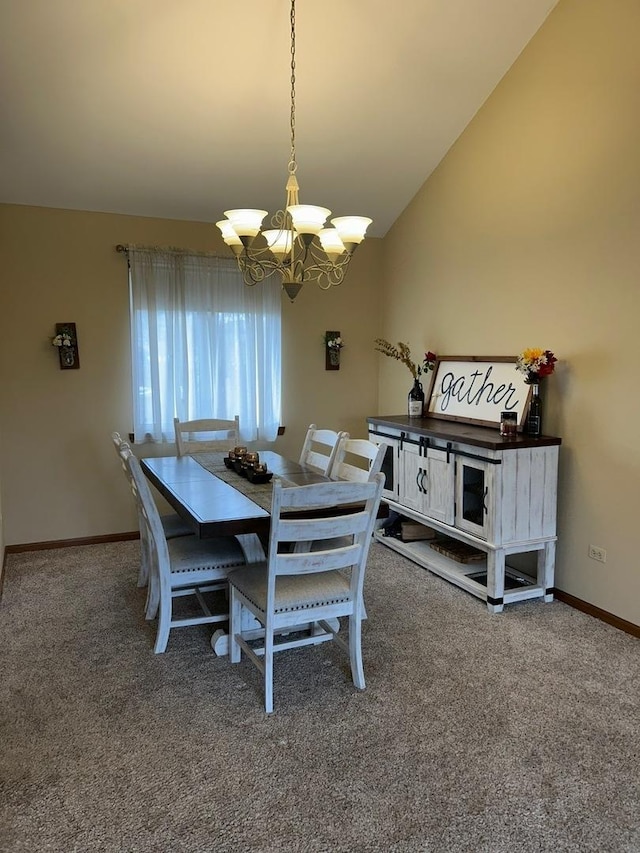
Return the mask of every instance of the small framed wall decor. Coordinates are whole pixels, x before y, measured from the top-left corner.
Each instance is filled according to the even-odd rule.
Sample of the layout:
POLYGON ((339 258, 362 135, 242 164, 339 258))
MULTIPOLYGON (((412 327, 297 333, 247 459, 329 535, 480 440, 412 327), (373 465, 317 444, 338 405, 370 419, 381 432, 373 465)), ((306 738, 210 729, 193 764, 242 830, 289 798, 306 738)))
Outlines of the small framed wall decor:
POLYGON ((56 323, 56 333, 51 342, 58 350, 60 369, 66 370, 71 369, 78 369, 80 365, 79 360, 78 345, 76 329, 76 323, 66 322, 68 323, 56 323))
POLYGON ((452 356, 442 356, 437 359, 430 383, 427 409, 425 415, 430 417, 472 423, 487 426, 499 426, 502 412, 516 413, 518 428, 522 429, 532 388, 525 382, 525 376, 516 370, 516 357, 452 356))
POLYGON ((325 370, 340 370, 340 354, 343 346, 343 342, 339 331, 335 331, 327 330, 324 337, 325 343, 325 370))

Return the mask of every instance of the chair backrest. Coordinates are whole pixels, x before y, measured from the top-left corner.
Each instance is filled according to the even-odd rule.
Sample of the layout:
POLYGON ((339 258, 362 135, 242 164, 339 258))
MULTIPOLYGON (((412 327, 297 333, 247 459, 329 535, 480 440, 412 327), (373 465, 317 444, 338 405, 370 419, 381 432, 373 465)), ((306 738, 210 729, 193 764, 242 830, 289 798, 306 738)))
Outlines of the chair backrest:
POLYGON ((349 433, 333 431, 328 429, 318 429, 315 424, 310 424, 303 445, 299 461, 303 465, 318 473, 328 475, 336 455, 340 439, 349 437, 349 433))
POLYGON ((335 480, 346 480, 360 482, 366 482, 372 480, 376 474, 380 472, 387 447, 384 443, 377 443, 364 439, 352 439, 347 437, 342 439, 339 443, 337 451, 329 476, 335 480))
POLYGON ((141 532, 141 537, 149 549, 151 560, 160 572, 164 569, 170 572, 170 564, 167 544, 159 513, 148 482, 137 458, 128 447, 122 450, 122 457, 131 482, 131 486, 139 512, 141 532))
POLYGON ((202 452, 221 450, 231 450, 240 443, 239 416, 236 415, 234 419, 199 419, 188 421, 180 421, 178 417, 174 419, 175 439, 178 456, 202 452))
POLYGON ((283 487, 281 479, 275 480, 273 491, 268 559, 267 609, 273 606, 275 591, 275 578, 280 575, 310 574, 351 567, 350 600, 355 603, 361 598, 365 567, 384 482, 384 475, 379 473, 368 483, 356 483, 348 481, 328 482, 303 486, 283 487), (317 551, 291 551, 282 543, 298 543, 307 541, 322 542, 322 549, 317 551))
POLYGON ((116 431, 111 433, 111 438, 114 445, 117 451, 121 450, 120 449, 125 443, 118 432, 116 431))
POLYGON ((112 432, 111 438, 119 458, 128 481, 131 483, 131 477, 124 458, 127 451, 131 452, 130 446, 127 442, 123 440, 118 432, 112 432))

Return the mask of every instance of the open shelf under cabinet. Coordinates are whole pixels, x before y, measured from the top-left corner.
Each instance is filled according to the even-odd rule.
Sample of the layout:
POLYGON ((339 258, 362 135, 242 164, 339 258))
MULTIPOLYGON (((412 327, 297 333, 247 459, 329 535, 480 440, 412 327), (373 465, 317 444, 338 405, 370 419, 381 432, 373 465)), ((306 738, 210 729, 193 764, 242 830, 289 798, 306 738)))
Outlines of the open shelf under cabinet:
MULTIPOLYGON (((411 560, 434 574, 447 580, 482 600, 487 602, 487 584, 480 581, 475 577, 487 573, 487 559, 466 564, 460 563, 432 549, 429 540, 423 540, 411 542, 403 542, 391 536, 385 536, 379 531, 374 535, 377 541, 411 560)), ((544 597, 545 591, 534 578, 507 564, 505 568, 505 587, 503 597, 503 605, 528 599, 544 597)))

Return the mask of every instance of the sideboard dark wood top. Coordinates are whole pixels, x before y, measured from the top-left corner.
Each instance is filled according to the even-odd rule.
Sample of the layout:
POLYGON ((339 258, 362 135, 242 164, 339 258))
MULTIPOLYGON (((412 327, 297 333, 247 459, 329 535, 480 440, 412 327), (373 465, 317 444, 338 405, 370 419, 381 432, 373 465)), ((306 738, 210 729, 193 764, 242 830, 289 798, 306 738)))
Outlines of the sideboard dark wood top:
POLYGON ((367 421, 372 429, 383 434, 385 427, 414 434, 496 450, 515 449, 540 446, 560 445, 562 440, 558 437, 544 435, 539 438, 533 438, 525 434, 519 434, 515 437, 501 437, 498 428, 473 425, 457 421, 435 418, 410 418, 406 415, 389 415, 387 416, 369 416, 367 421))

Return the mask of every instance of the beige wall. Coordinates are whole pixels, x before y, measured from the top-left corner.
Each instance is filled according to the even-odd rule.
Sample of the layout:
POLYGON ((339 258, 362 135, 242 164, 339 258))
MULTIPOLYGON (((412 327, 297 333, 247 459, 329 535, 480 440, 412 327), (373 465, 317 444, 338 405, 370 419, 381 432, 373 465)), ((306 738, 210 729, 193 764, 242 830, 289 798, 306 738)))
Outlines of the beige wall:
MULTIPOLYGON (((6 545, 94 536, 136 529, 136 520, 127 487, 108 436, 116 429, 126 436, 131 430, 130 356, 126 259, 114 251, 117 243, 182 246, 203 250, 222 250, 214 225, 6 205, 0 206, 3 276, 0 292, 0 435, 0 484, 4 514, 4 536, 6 545), (50 343, 57 322, 76 322, 81 369, 60 371, 57 352, 50 343)), ((366 416, 377 410, 377 362, 370 343, 379 331, 378 296, 381 240, 370 239, 358 251, 345 284, 326 293, 309 284, 292 304, 283 297, 283 422, 287 429, 275 448, 296 457, 309 422, 349 430, 355 435, 366 436, 366 416), (328 329, 340 329, 346 341, 340 371, 325 372, 323 333, 328 329)), ((159 452, 173 452, 169 445, 159 452)))
MULTIPOLYGON (((528 345, 552 349, 560 359, 556 374, 545 381, 545 432, 562 435, 557 580, 558 587, 636 624, 640 623, 640 572, 635 531, 640 503, 638 328, 640 313, 640 116, 637 99, 640 88, 640 4, 635 0, 562 0, 434 174, 395 225, 385 241, 385 337, 409 341, 416 352, 428 347, 442 354, 513 355, 528 345), (586 557, 590 542, 607 550, 605 566, 586 557)), ((401 410, 409 384, 409 372, 385 358, 380 375, 380 413, 401 410)))
POLYGON ((5 552, 4 529, 3 518, 2 514, 1 491, 0 487, 0 594, 2 587, 2 577, 4 561, 5 552))

